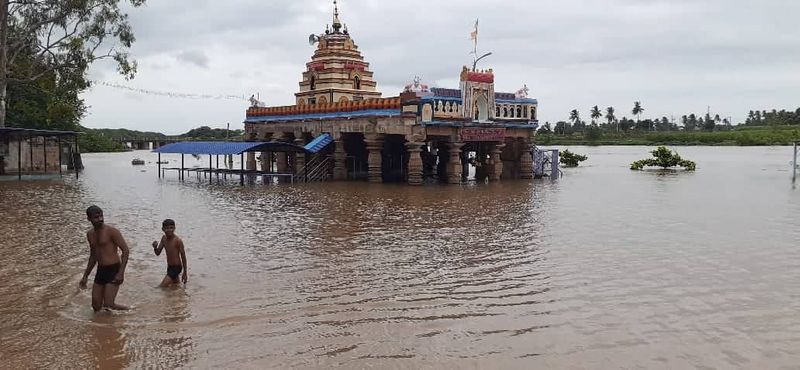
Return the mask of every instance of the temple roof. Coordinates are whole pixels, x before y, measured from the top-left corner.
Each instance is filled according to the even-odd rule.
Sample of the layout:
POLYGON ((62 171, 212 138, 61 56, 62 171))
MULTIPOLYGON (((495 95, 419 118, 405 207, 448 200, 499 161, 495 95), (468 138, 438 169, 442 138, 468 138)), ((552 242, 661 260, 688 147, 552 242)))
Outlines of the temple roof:
POLYGON ((341 119, 347 119, 363 117, 393 117, 402 115, 401 111, 398 107, 397 109, 370 109, 366 110, 342 112, 330 112, 314 113, 298 114, 274 116, 270 115, 264 116, 248 116, 244 122, 249 123, 284 122, 285 121, 309 121, 330 119, 334 118, 341 119))
MULTIPOLYGON (((432 91, 434 95, 433 98, 448 98, 457 100, 461 100, 461 89, 434 88, 429 89, 432 91)), ((537 103, 537 100, 529 98, 518 99, 514 93, 496 92, 495 97, 496 101, 501 102, 533 103, 537 103)))

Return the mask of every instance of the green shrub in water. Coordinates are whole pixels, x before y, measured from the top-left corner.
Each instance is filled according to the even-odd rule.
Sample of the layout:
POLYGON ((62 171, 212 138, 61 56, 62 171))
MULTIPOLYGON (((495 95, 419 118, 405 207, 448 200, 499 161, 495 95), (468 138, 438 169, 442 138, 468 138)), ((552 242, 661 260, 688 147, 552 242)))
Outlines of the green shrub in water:
POLYGON ((660 146, 651 152, 654 158, 648 158, 633 162, 631 165, 631 170, 640 170, 647 166, 664 168, 664 169, 677 166, 682 167, 689 171, 694 171, 696 167, 695 162, 683 159, 676 153, 675 153, 663 146, 660 146))
POLYGON ((564 150, 564 151, 560 153, 560 163, 566 167, 577 167, 580 162, 587 160, 587 156, 573 153, 568 150, 564 150))

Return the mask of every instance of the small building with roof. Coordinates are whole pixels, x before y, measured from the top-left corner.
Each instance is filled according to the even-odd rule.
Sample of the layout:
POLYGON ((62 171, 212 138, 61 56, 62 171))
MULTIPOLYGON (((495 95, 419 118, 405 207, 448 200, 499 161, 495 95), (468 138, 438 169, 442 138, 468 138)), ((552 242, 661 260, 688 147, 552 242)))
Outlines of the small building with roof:
POLYGON ((46 179, 56 175, 63 176, 63 164, 69 169, 75 169, 76 176, 83 167, 80 157, 77 138, 80 133, 73 131, 33 129, 13 127, 0 127, 0 180, 46 179))
MULTIPOLYGON (((528 90, 526 86, 515 93, 495 92, 495 75, 493 69, 479 70, 464 66, 460 72, 460 87, 451 89, 429 87, 416 76, 398 96, 382 97, 373 74, 345 25, 339 19, 338 7, 335 0, 332 26, 319 35, 312 34, 308 41, 317 47, 302 76, 294 105, 266 107, 254 103, 246 112, 245 133, 247 139, 260 141, 281 140, 304 146, 324 133, 332 137, 332 143, 311 158, 317 164, 329 159, 331 176, 334 180, 367 179, 371 182, 405 182, 417 186, 428 179, 451 183, 460 183, 472 175, 479 181, 507 179, 532 179, 533 173, 531 150, 538 122, 537 117, 538 101, 527 96, 528 90)), ((300 171, 308 165, 304 157, 283 153, 263 152, 256 163, 256 153, 248 153, 247 162, 248 169, 277 167, 279 171, 300 171)))

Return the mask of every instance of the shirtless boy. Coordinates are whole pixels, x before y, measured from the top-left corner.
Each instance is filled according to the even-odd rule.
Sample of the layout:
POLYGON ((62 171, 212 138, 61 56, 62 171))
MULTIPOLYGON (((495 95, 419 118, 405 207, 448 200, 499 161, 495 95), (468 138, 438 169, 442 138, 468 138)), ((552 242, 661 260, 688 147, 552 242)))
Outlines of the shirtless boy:
POLYGON ((79 284, 83 289, 87 287, 87 278, 97 263, 97 268, 92 289, 92 308, 96 312, 104 308, 115 310, 128 310, 126 306, 115 303, 119 287, 124 282, 124 275, 129 255, 129 249, 119 230, 112 226, 104 225, 103 211, 98 207, 93 205, 86 209, 87 218, 92 224, 93 228, 86 233, 90 251, 88 263, 83 276, 79 284), (117 249, 122 252, 122 257, 118 256, 117 249))
POLYGON ((188 281, 187 268, 187 264, 184 245, 181 239, 174 233, 176 227, 173 219, 167 219, 162 222, 162 230, 164 233, 160 242, 153 241, 154 252, 157 256, 161 254, 162 250, 166 250, 167 264, 167 273, 159 286, 164 287, 179 283, 178 276, 182 273, 181 280, 184 284, 188 281))

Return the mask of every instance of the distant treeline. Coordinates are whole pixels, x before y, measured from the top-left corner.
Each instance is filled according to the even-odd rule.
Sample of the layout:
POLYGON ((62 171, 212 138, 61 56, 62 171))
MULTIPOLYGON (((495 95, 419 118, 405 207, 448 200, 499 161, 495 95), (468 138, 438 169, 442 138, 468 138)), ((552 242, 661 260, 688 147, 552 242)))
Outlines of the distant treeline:
POLYGON ((185 133, 180 136, 188 138, 208 140, 207 139, 221 140, 224 139, 237 140, 241 140, 244 134, 244 130, 230 130, 219 128, 211 128, 207 126, 201 126, 185 133))
POLYGON ((229 138, 233 140, 241 139, 244 130, 228 130, 220 128, 212 128, 208 126, 200 126, 185 133, 177 135, 166 135, 162 133, 146 131, 140 131, 125 129, 90 129, 112 140, 133 139, 131 140, 154 139, 172 137, 179 136, 177 137, 196 139, 224 139, 229 138))
POLYGON ((768 125, 800 125, 800 108, 799 108, 793 112, 784 110, 776 111, 774 108, 770 113, 765 110, 757 111, 750 110, 744 124, 753 126, 768 125))
POLYGON ((781 145, 800 140, 800 129, 792 126, 800 126, 800 107, 795 111, 750 111, 747 119, 743 124, 733 125, 730 118, 708 113, 701 115, 693 113, 681 116, 679 122, 666 117, 639 119, 644 110, 640 102, 635 102, 631 113, 638 119, 617 118, 614 107, 608 107, 601 111, 597 105, 589 110, 590 122, 583 121, 577 108, 570 111, 568 120, 554 123, 546 122, 537 131, 539 143, 604 145, 613 144, 650 145, 666 144, 677 145, 781 145), (779 127, 789 128, 784 130, 779 127))
MULTIPOLYGON (((601 133, 599 137, 577 132, 568 135, 544 134, 538 134, 535 140, 538 144, 549 145, 646 145, 650 146, 659 145, 706 145, 749 146, 780 145, 787 145, 800 140, 800 126, 749 126, 739 125, 730 130, 718 131, 663 131, 649 132, 645 131, 613 132, 601 133)), ((586 133, 593 132, 590 128, 586 133)))
MULTIPOLYGON (((168 135, 156 132, 130 130, 128 129, 90 129, 81 127, 82 134, 80 143, 82 151, 91 152, 105 152, 122 151, 126 149, 120 140, 166 139, 168 135)), ((179 135, 169 136, 172 137, 176 136, 183 138, 194 140, 241 140, 243 136, 243 130, 229 130, 218 128, 211 128, 208 126, 202 126, 179 135)))

